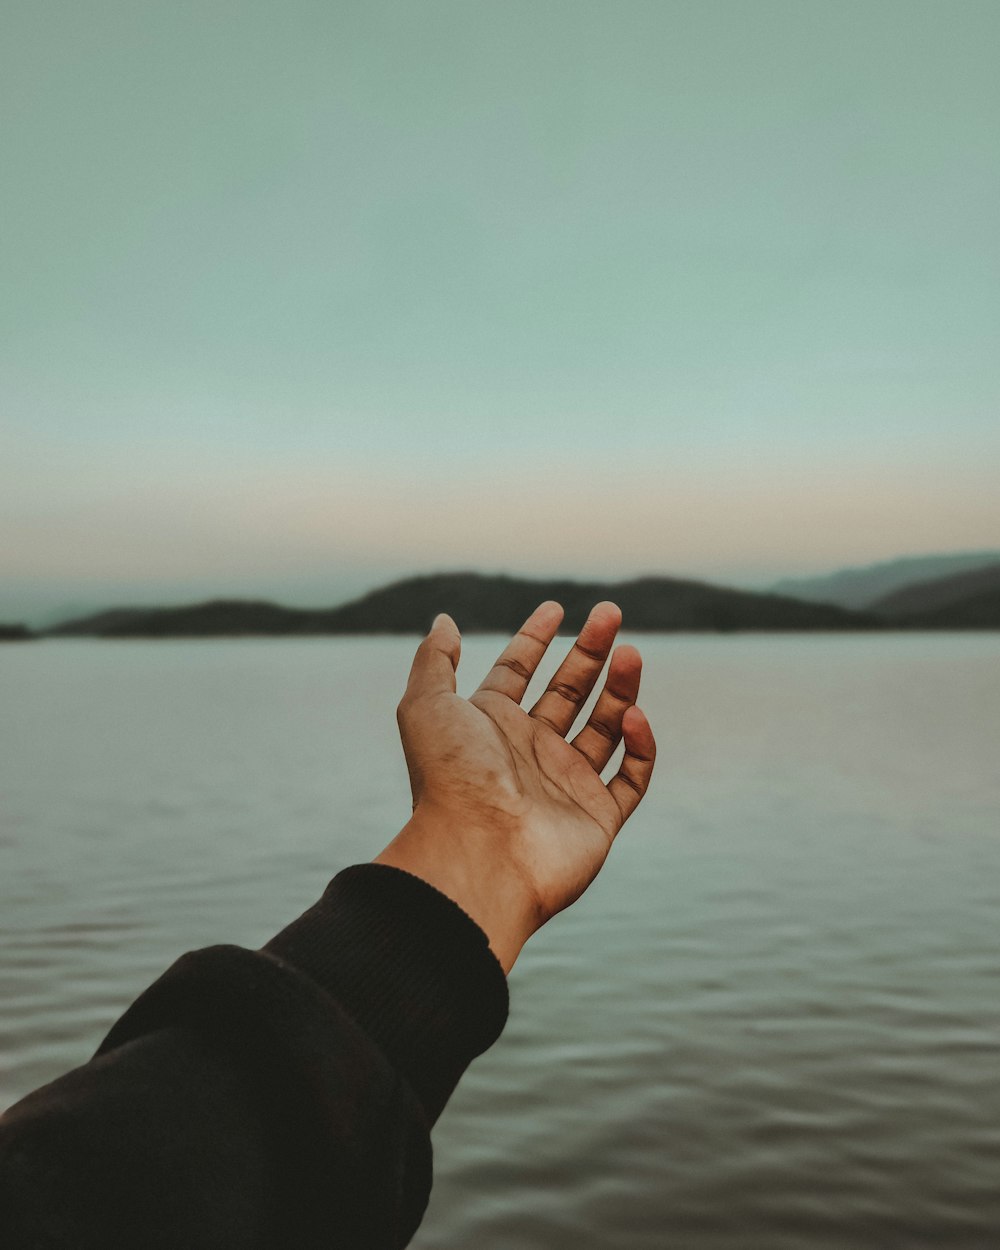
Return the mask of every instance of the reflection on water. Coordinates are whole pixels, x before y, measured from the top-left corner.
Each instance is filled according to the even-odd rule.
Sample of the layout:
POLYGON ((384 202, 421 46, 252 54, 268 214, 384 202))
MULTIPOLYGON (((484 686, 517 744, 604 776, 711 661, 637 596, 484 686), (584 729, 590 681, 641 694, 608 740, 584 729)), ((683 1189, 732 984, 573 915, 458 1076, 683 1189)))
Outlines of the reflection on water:
MULTIPOLYGON (((437 1184, 417 1245, 424 1250, 578 1250, 582 1248, 989 1247, 1000 1245, 1000 751, 1000 638, 998 637, 654 638, 639 640, 648 659, 644 701, 662 744, 655 786, 587 897, 535 938, 512 975, 512 1017, 502 1041, 472 1067, 436 1129, 437 1184)), ((87 1057, 119 1010, 183 949, 224 940, 257 946, 312 900, 338 866, 371 856, 405 820, 409 798, 392 717, 411 647, 397 640, 204 643, 53 643, 1 652, 0 990, 4 1004, 0 1097, 5 1102, 87 1057)), ((462 674, 468 688, 499 646, 498 639, 467 639, 462 674)))

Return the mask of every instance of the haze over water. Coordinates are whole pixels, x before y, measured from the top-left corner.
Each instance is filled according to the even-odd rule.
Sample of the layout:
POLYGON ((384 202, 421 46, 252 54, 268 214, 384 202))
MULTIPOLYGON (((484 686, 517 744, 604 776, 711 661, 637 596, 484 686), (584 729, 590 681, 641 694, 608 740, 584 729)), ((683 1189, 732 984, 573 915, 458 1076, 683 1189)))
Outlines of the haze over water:
MULTIPOLYGON (((427 1250, 592 1250, 681 1247, 685 1250, 991 1247, 1000 1235, 1000 965, 996 944, 1000 891, 1000 636, 645 637, 644 703, 659 737, 655 784, 587 897, 533 939, 511 977, 512 1017, 500 1042, 469 1071, 435 1131, 437 1184, 417 1246, 427 1250)), ((405 820, 410 801, 392 716, 413 648, 406 638, 158 643, 51 642, 0 651, 0 986, 5 1006, 0 1103, 86 1059, 122 1008, 183 950, 218 941, 258 945, 311 902, 338 868, 372 856, 405 820)), ((499 638, 466 639, 460 685, 470 690, 501 645, 499 638)))

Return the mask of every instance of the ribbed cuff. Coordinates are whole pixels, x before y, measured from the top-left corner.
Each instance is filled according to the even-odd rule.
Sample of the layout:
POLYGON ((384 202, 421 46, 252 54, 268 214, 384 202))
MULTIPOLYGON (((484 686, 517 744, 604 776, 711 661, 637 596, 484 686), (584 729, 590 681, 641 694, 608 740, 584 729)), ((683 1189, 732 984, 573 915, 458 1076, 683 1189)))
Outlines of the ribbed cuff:
POLYGON ((435 1121, 467 1065, 497 1039, 508 1017, 507 982, 481 928, 451 900, 421 879, 387 865, 365 864, 346 869, 333 879, 321 899, 262 949, 305 972, 340 1004, 381 1048, 421 1100, 430 1124, 435 1121))

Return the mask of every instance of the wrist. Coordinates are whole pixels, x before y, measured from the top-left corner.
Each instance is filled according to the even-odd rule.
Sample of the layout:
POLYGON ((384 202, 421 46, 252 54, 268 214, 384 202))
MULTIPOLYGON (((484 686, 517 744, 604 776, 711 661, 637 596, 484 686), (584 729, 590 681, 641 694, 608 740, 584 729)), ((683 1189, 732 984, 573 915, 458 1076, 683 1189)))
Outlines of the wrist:
POLYGON ((542 922, 540 907, 517 864, 505 848, 511 840, 511 830, 495 825, 487 828, 429 804, 419 804, 410 819, 393 841, 375 858, 375 862, 403 870, 427 882, 457 904, 485 933, 491 949, 505 972, 509 972, 525 942, 542 922))

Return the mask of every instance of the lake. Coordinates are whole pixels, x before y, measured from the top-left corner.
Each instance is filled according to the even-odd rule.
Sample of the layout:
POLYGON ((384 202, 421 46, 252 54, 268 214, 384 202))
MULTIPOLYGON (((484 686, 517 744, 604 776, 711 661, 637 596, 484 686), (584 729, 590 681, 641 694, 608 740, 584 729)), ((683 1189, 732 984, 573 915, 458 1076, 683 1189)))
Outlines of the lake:
MULTIPOLYGON (((647 659, 642 702, 659 736, 659 763, 651 790, 589 894, 532 940, 511 976, 511 1019, 501 1041, 471 1067, 435 1130, 436 1187, 416 1246, 423 1250, 651 1250, 996 1248, 1000 1234, 1000 635, 633 636, 647 659)), ((122 1008, 182 951, 219 941, 258 946, 313 901, 339 867, 373 857, 406 820, 410 800, 394 719, 414 640, 371 638, 189 642, 53 641, 0 648, 0 1106, 86 1059, 122 1008)), ((469 693, 503 643, 498 637, 466 639, 459 688, 469 693)))

